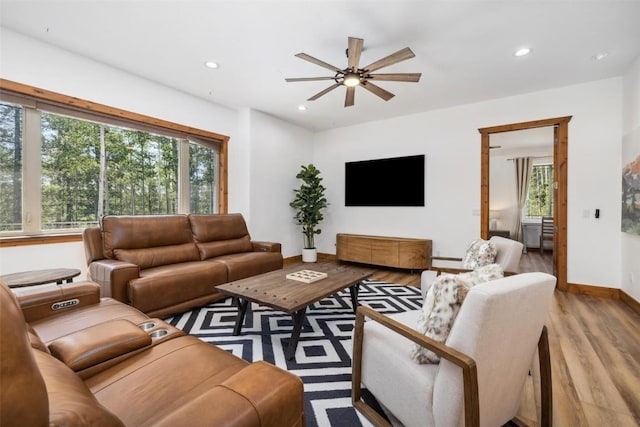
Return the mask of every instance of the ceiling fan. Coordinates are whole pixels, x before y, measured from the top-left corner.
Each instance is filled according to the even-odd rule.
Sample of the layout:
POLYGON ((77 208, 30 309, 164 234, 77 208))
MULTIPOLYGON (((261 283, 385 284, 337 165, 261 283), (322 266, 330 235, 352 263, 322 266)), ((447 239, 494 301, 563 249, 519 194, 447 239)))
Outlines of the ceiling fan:
POLYGON ((304 53, 300 53, 295 56, 335 72, 334 77, 285 78, 286 82, 318 81, 323 80, 335 80, 334 84, 309 98, 308 101, 316 100, 339 86, 346 86, 345 107, 354 106, 355 87, 360 86, 387 101, 395 95, 374 84, 373 81, 418 82, 422 73, 404 73, 370 74, 377 70, 414 57, 414 53, 407 47, 374 62, 360 69, 359 63, 364 40, 359 38, 349 37, 347 52, 348 64, 347 68, 341 69, 304 53))

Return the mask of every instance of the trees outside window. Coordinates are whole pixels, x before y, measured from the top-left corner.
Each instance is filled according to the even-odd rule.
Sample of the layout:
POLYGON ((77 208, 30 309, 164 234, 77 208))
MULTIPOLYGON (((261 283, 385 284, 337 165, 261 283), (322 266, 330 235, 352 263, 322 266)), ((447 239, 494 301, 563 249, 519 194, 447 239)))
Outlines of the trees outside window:
POLYGON ((553 216, 553 164, 540 164, 533 165, 528 189, 525 214, 529 218, 539 218, 543 216, 553 216))
POLYGON ((23 119, 23 107, 2 103, 0 109, 0 232, 23 230, 22 199, 29 200, 38 205, 32 210, 40 213, 40 230, 78 229, 96 225, 102 215, 174 214, 178 212, 180 203, 179 183, 182 179, 189 182, 189 192, 183 196, 188 198, 183 205, 198 213, 215 213, 217 209, 217 153, 215 149, 182 139, 46 112, 39 111, 40 141, 26 142, 40 144, 40 158, 24 156, 22 151, 23 119), (38 164, 40 173, 39 184, 40 197, 34 197, 34 187, 22 189, 22 161, 38 164), (179 153, 187 154, 185 171, 181 171, 179 153), (188 150, 180 150, 181 143, 188 146, 188 150))
POLYGON ((20 231, 22 227, 22 139, 23 117, 21 106, 9 104, 0 104, 0 231, 20 231))
POLYGON ((190 211, 191 213, 206 214, 215 213, 217 204, 217 188, 215 184, 215 178, 217 173, 218 153, 215 151, 194 143, 189 144, 189 155, 190 211))

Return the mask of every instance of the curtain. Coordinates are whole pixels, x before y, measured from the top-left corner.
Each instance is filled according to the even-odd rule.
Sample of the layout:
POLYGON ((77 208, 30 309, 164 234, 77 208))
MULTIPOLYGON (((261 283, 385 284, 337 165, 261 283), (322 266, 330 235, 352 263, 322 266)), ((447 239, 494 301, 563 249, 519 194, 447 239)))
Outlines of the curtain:
POLYGON ((524 239, 525 237, 522 228, 522 216, 526 201, 528 188, 532 167, 532 159, 529 157, 514 158, 516 181, 517 200, 518 212, 514 225, 513 234, 516 240, 524 243, 524 239))

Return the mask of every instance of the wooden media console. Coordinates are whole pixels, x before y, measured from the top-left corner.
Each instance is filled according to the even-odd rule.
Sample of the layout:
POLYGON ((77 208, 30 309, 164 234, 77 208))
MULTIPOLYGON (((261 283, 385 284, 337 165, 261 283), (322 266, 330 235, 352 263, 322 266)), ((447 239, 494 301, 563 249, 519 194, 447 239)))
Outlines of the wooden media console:
POLYGON ((344 234, 337 234, 336 242, 337 250, 337 259, 341 261, 347 261, 398 268, 423 270, 431 268, 432 241, 428 239, 422 239, 344 234))

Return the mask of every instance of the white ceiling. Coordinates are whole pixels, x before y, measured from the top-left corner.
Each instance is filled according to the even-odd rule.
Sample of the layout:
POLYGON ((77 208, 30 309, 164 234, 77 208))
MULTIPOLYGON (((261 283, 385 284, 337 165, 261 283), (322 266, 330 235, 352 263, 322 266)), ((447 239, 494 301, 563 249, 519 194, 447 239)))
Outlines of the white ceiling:
POLYGON ((568 0, 366 1, 346 0, 272 1, 268 0, 194 1, 1 0, 0 23, 4 27, 173 88, 233 108, 253 108, 313 130, 325 129, 622 75, 640 54, 640 0, 568 0), (378 72, 422 72, 420 83, 379 82, 380 86, 397 95, 387 102, 358 87, 354 107, 344 108, 344 88, 339 88, 311 103, 304 100, 330 85, 331 81, 285 83, 284 77, 332 76, 332 72, 293 56, 301 51, 343 69, 347 66, 345 52, 348 35, 365 39, 360 66, 409 46, 417 57, 382 69, 378 72), (512 53, 521 46, 531 46, 533 53, 518 59, 512 53), (221 64, 217 70, 206 69, 203 64, 210 59, 221 64), (591 59, 598 52, 609 52, 603 61, 591 59), (307 111, 298 111, 300 103, 308 106, 307 111))

